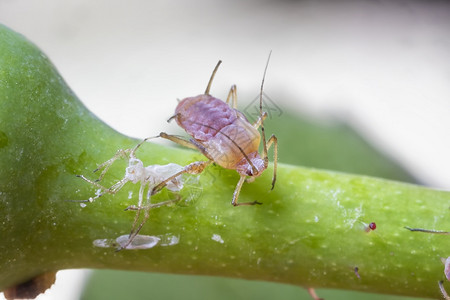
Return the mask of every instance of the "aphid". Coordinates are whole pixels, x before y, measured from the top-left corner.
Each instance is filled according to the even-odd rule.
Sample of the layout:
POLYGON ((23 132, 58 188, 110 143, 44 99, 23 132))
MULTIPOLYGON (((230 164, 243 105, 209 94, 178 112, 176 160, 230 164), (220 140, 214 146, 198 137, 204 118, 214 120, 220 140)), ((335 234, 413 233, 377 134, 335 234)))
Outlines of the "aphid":
POLYGON ((226 102, 209 95, 209 91, 214 77, 221 62, 218 62, 211 76, 204 94, 186 98, 179 102, 174 115, 169 120, 175 119, 179 126, 183 128, 192 138, 188 140, 162 132, 159 136, 190 148, 198 150, 209 160, 195 162, 189 165, 182 171, 168 178, 153 189, 152 194, 157 192, 175 177, 183 173, 200 174, 206 166, 213 162, 224 168, 236 170, 239 174, 240 178, 235 189, 231 203, 235 206, 261 204, 257 201, 242 203, 238 203, 239 194, 244 181, 250 182, 260 175, 268 166, 268 149, 274 144, 274 171, 272 181, 272 190, 275 186, 277 163, 277 139, 274 134, 266 141, 263 121, 267 117, 267 113, 262 111, 262 99, 264 80, 270 56, 269 56, 261 83, 259 108, 260 116, 255 123, 251 124, 241 112, 237 110, 237 100, 236 85, 231 86, 226 102), (258 150, 262 137, 263 152, 261 157, 258 150), (257 130, 261 126, 261 134, 257 130))
POLYGON ((359 268, 358 267, 354 267, 354 272, 358 279, 361 279, 359 273, 359 268))
POLYGON ((180 173, 183 168, 182 166, 172 163, 165 165, 151 165, 144 167, 142 161, 136 157, 135 153, 140 146, 147 140, 152 138, 147 138, 132 149, 121 149, 110 159, 99 166, 94 172, 103 169, 103 170, 98 180, 93 181, 82 175, 76 175, 99 189, 95 197, 92 197, 87 200, 73 200, 76 202, 92 202, 106 193, 115 194, 128 182, 136 183, 140 182, 139 198, 137 206, 133 204, 124 210, 137 210, 135 219, 127 242, 122 244, 119 250, 127 248, 138 234, 149 217, 149 213, 150 209, 159 207, 170 204, 179 200, 179 199, 165 201, 154 204, 150 203, 150 195, 153 188, 158 185, 161 181, 166 181, 166 186, 169 190, 176 192, 183 188, 183 180, 181 175, 173 176, 171 175, 180 173), (108 170, 115 161, 121 158, 128 158, 128 167, 123 178, 108 188, 97 183, 102 180, 108 170), (137 225, 141 210, 144 210, 144 217, 138 227, 137 225), (148 190, 145 205, 143 205, 144 191, 147 186, 148 190), (166 180, 167 176, 171 178, 168 182, 166 180))

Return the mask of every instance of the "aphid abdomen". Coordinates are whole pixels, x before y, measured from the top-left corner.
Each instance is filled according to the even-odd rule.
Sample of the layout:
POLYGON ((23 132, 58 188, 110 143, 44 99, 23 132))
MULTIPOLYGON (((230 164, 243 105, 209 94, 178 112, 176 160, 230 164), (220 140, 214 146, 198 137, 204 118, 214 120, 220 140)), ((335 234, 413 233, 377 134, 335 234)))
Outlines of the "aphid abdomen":
POLYGON ((221 100, 208 95, 200 95, 195 97, 185 98, 178 105, 175 113, 177 122, 189 134, 203 145, 208 153, 208 157, 212 158, 217 164, 225 168, 232 169, 236 169, 236 164, 244 158, 244 153, 247 155, 258 150, 260 139, 260 134, 248 121, 242 113, 230 107, 226 103, 221 100))
POLYGON ((236 165, 245 157, 244 154, 249 155, 250 153, 257 152, 260 141, 260 137, 258 131, 245 119, 237 118, 233 123, 222 128, 221 131, 209 140, 203 143, 207 149, 209 154, 217 164, 225 168, 232 169, 236 169, 236 165))
POLYGON ((178 125, 186 130, 186 132, 196 140, 201 142, 210 140, 212 138, 224 127, 233 123, 237 118, 235 110, 229 107, 226 103, 221 100, 208 95, 201 95, 183 99, 178 105, 175 112, 178 125))

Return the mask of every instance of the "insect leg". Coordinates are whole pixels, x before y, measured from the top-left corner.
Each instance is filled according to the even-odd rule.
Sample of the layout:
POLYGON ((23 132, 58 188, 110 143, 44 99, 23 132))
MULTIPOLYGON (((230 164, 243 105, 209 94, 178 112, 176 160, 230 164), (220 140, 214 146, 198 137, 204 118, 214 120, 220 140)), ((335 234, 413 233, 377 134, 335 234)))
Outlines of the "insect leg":
POLYGON ((171 141, 180 145, 193 149, 198 150, 198 148, 193 144, 189 141, 174 135, 170 135, 164 132, 159 133, 159 137, 170 140, 171 141))
POLYGON ((198 142, 193 139, 187 140, 184 139, 174 135, 169 135, 163 132, 161 132, 159 136, 166 139, 170 140, 183 146, 196 150, 198 150, 209 159, 212 160, 212 158, 209 154, 204 146, 198 142))
POLYGON ((137 208, 137 212, 133 223, 131 233, 130 231, 129 240, 134 235, 136 226, 140 216, 140 212, 142 208, 143 196, 145 186, 142 182, 139 192, 139 198, 137 208))
POLYGON ((246 178, 246 176, 241 176, 239 181, 238 181, 237 185, 233 194, 233 198, 231 204, 234 206, 248 205, 263 204, 257 201, 241 203, 238 203, 238 198, 243 184, 246 178))
POLYGON ((126 158, 135 158, 135 153, 140 146, 145 142, 151 139, 159 137, 160 136, 153 136, 155 137, 150 137, 146 138, 143 140, 132 149, 119 149, 114 156, 110 159, 99 165, 94 171, 95 172, 99 171, 100 169, 104 168, 100 176, 97 180, 97 181, 101 181, 110 167, 117 159, 126 158))
POLYGON ((450 296, 447 293, 443 285, 443 281, 442 280, 438 282, 439 287, 442 294, 445 300, 450 300, 450 296))
MULTIPOLYGON (((159 202, 159 203, 150 204, 149 203, 147 207, 150 209, 157 208, 175 203, 181 200, 181 196, 179 195, 175 195, 176 197, 176 199, 159 202)), ((144 209, 147 206, 141 207, 139 207, 135 205, 131 205, 124 210, 130 210, 135 211, 144 209)))
POLYGON ((257 129, 261 126, 262 122, 266 119, 267 115, 267 112, 263 112, 262 116, 259 116, 258 118, 253 125, 255 129, 257 129))
POLYGON ((229 103, 231 97, 232 103, 231 107, 237 110, 237 94, 236 85, 232 85, 232 86, 227 97, 226 103, 229 104, 229 103))
POLYGON ((106 192, 109 189, 101 185, 96 181, 93 181, 87 178, 83 175, 75 175, 75 176, 80 178, 92 185, 106 192))
POLYGON ((150 209, 159 207, 172 204, 173 203, 177 202, 182 198, 178 195, 177 194, 177 198, 173 200, 169 200, 154 204, 150 204, 149 202, 146 206, 140 208, 140 210, 143 209, 145 213, 142 221, 139 225, 139 226, 136 230, 131 238, 131 240, 126 244, 128 245, 138 234, 142 228, 143 226, 149 218, 150 214, 150 209))
MULTIPOLYGON (((274 188, 276 180, 277 163, 278 155, 278 146, 277 139, 275 135, 272 135, 267 142, 266 147, 269 150, 273 143, 274 147, 274 165, 272 183, 272 189, 274 188)), ((266 157, 264 157, 264 160, 266 167, 268 163, 267 153, 266 151, 266 157)))
POLYGON ((119 251, 123 249, 124 249, 131 244, 134 239, 139 233, 143 226, 145 224, 149 217, 150 209, 157 208, 163 206, 169 205, 173 203, 175 203, 181 200, 181 196, 177 195, 175 200, 169 200, 153 204, 148 203, 146 206, 134 206, 134 205, 127 208, 126 210, 136 210, 137 212, 137 217, 135 217, 135 221, 133 225, 132 230, 130 233, 128 241, 116 251, 119 251), (138 218, 138 214, 141 210, 145 210, 145 214, 143 219, 136 230, 135 229, 137 222, 138 218))
MULTIPOLYGON (((129 239, 125 245, 121 248, 126 248, 133 240, 139 233, 143 226, 149 218, 150 214, 150 208, 148 207, 143 207, 138 210, 139 213, 141 209, 144 209, 144 217, 139 226, 134 232, 135 233, 130 233, 129 239)), ((134 228, 133 229, 134 231, 134 228)))
POLYGON ((94 171, 95 172, 99 171, 100 169, 104 169, 103 170, 99 177, 96 181, 101 181, 111 166, 117 159, 126 158, 127 158, 129 154, 131 151, 131 149, 119 149, 114 156, 110 159, 99 165, 94 171))
POLYGON ((129 158, 136 158, 135 153, 141 145, 145 143, 147 141, 151 139, 157 138, 160 137, 159 135, 157 136, 149 137, 144 139, 132 149, 128 149, 126 150, 130 151, 129 158))
MULTIPOLYGON (((125 245, 121 246, 117 251, 119 251, 127 247, 133 240, 140 230, 140 229, 143 225, 141 222, 141 224, 138 229, 139 230, 135 230, 138 221, 140 216, 140 212, 142 208, 143 195, 145 187, 145 184, 142 183, 139 192, 139 197, 138 204, 135 210, 137 210, 133 223, 132 228, 129 235, 128 240, 125 245)), ((145 219, 144 217, 144 223, 149 218, 145 219)), ((127 210, 131 209, 130 207, 126 209, 124 210, 127 210)))
POLYGON ((219 60, 215 68, 214 69, 209 81, 206 89, 204 94, 207 95, 209 95, 210 88, 215 75, 219 67, 222 62, 223 61, 219 60))
POLYGON ((322 298, 318 297, 318 295, 316 293, 314 288, 310 287, 308 287, 307 290, 309 294, 312 298, 314 300, 323 300, 322 298))
POLYGON ((167 185, 167 183, 179 176, 185 173, 192 174, 200 174, 212 161, 210 160, 208 161, 199 161, 191 163, 185 167, 180 171, 167 178, 163 181, 161 182, 157 185, 151 190, 150 195, 154 195, 167 185))
POLYGON ((85 181, 89 183, 102 190, 104 192, 99 194, 94 197, 92 197, 87 200, 79 200, 81 201, 76 200, 72 200, 70 201, 83 202, 92 202, 102 196, 106 193, 113 194, 117 193, 123 186, 125 183, 129 181, 128 179, 124 178, 121 180, 117 182, 109 188, 107 188, 99 184, 95 181, 93 181, 89 179, 82 175, 76 175, 76 176, 81 178, 85 181))

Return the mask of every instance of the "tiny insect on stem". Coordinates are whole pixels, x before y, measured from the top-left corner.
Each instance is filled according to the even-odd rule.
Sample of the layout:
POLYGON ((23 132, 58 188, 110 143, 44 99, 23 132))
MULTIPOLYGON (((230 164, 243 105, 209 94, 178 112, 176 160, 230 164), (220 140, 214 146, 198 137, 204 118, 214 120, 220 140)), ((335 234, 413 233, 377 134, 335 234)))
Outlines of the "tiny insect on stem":
POLYGON ((128 241, 120 247, 117 251, 127 248, 138 234, 148 219, 150 210, 158 207, 165 206, 178 201, 182 198, 175 194, 175 199, 163 202, 155 203, 150 203, 151 197, 150 193, 161 181, 170 191, 180 191, 183 187, 183 180, 178 174, 184 167, 172 163, 165 165, 151 165, 144 167, 143 162, 136 157, 136 152, 143 143, 151 139, 156 138, 160 136, 153 136, 145 139, 132 149, 118 150, 114 156, 99 166, 96 171, 103 169, 98 180, 91 180, 82 175, 76 175, 80 178, 99 189, 95 197, 91 197, 87 200, 69 200, 72 202, 79 202, 81 203, 92 202, 107 193, 113 195, 120 191, 127 182, 140 183, 138 200, 138 204, 129 206, 126 210, 134 210, 136 213, 128 241), (103 178, 110 167, 117 159, 128 159, 128 165, 123 178, 108 188, 103 186, 99 183, 103 178), (144 189, 148 189, 146 203, 144 203, 144 189), (141 221, 141 211, 145 211, 141 221))
MULTIPOLYGON (((236 186, 231 203, 235 206, 261 204, 257 200, 239 204, 238 199, 242 185, 248 178, 252 179, 261 175, 268 167, 269 162, 268 155, 268 150, 273 144, 274 150, 274 163, 272 183, 272 190, 276 181, 277 159, 277 139, 274 134, 267 141, 265 136, 264 121, 267 115, 263 110, 263 91, 265 78, 271 55, 270 51, 265 67, 260 89, 259 118, 255 123, 251 124, 245 116, 236 108, 237 104, 236 86, 232 85, 225 102, 210 95, 212 83, 222 61, 217 63, 212 73, 204 94, 183 99, 178 104, 174 114, 169 120, 175 119, 178 125, 184 129, 192 138, 188 140, 161 132, 160 137, 165 138, 184 146, 196 149, 202 153, 208 160, 224 168, 236 170, 239 174, 240 178, 236 186), (261 140, 263 144, 262 156, 258 152, 261 140), (261 133, 257 130, 261 127, 261 133)), ((165 182, 161 182, 152 192, 156 192, 165 186, 165 182)), ((192 171, 188 168, 181 172, 188 173, 192 171)))
POLYGON ((221 63, 219 59, 211 75, 204 94, 184 99, 179 102, 174 115, 168 121, 173 119, 193 137, 189 140, 162 132, 157 136, 147 138, 132 149, 118 150, 114 156, 97 167, 94 172, 102 170, 98 180, 91 180, 82 175, 77 176, 99 189, 95 196, 78 202, 92 202, 105 194, 116 194, 127 182, 140 183, 138 205, 130 205, 125 209, 136 211, 136 215, 127 242, 117 250, 125 249, 131 244, 149 218, 151 209, 170 204, 180 199, 172 200, 155 204, 150 202, 151 197, 165 187, 173 191, 178 191, 182 188, 183 182, 180 175, 187 174, 200 174, 209 164, 214 163, 228 169, 234 169, 239 173, 240 178, 233 194, 232 206, 263 204, 256 200, 249 202, 239 203, 238 199, 242 185, 246 181, 251 182, 268 168, 268 148, 274 145, 274 171, 272 181, 272 190, 276 180, 277 156, 277 138, 273 135, 266 142, 264 123, 267 113, 263 111, 263 89, 266 74, 271 55, 270 51, 266 64, 261 84, 259 109, 260 115, 257 121, 253 124, 237 109, 237 102, 236 85, 231 86, 226 102, 209 95, 213 80, 221 63), (143 143, 157 137, 165 138, 189 148, 199 150, 209 160, 193 162, 184 167, 174 164, 169 164, 164 166, 152 165, 145 167, 142 162, 136 156, 136 152, 143 143), (119 159, 128 159, 128 166, 124 177, 109 188, 105 187, 99 183, 103 178, 113 163, 119 159), (262 139, 263 145, 262 158, 257 150, 262 139), (147 189, 146 203, 144 203, 144 189, 147 189), (142 209, 145 213, 140 222, 141 214, 142 209), (261 126, 261 134, 257 131, 261 126))

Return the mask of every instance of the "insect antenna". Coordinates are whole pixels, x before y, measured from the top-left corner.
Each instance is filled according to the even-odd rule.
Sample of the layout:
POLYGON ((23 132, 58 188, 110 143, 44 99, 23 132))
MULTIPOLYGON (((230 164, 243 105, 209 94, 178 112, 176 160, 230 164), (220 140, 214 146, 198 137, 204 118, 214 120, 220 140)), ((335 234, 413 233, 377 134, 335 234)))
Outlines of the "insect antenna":
POLYGON ((207 95, 209 95, 210 88, 215 75, 219 67, 222 62, 220 59, 214 69, 209 81, 206 89, 204 94, 207 95))
POLYGON ((172 121, 171 120, 178 117, 180 115, 178 114, 174 114, 174 115, 170 117, 167 121, 168 123, 172 121))
POLYGON ((264 163, 267 168, 268 162, 268 152, 267 148, 266 141, 264 126, 264 120, 262 106, 263 108, 263 89, 266 73, 270 59, 272 51, 270 51, 269 54, 264 71, 263 78, 261 83, 260 94, 260 102, 259 106, 261 122, 261 130, 263 146, 263 151, 264 163))

